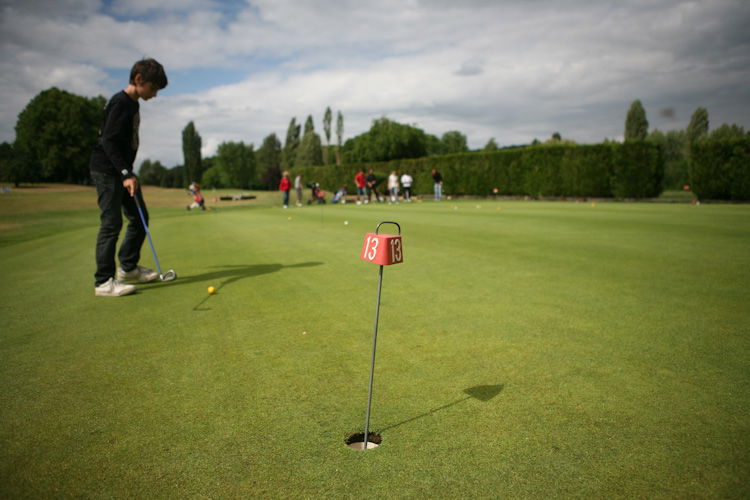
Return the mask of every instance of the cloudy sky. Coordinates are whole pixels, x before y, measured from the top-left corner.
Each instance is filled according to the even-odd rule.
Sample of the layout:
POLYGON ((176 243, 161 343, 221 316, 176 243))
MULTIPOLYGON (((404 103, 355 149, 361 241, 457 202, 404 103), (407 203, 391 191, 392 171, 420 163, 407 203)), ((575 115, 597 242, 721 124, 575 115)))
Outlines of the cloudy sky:
POLYGON ((157 99, 142 104, 141 148, 137 163, 149 157, 170 167, 182 163, 181 131, 191 119, 204 140, 203 156, 212 155, 222 141, 242 141, 259 146, 267 135, 275 132, 283 143, 291 117, 302 123, 311 114, 320 134, 325 107, 343 113, 346 139, 368 130, 373 120, 384 116, 402 123, 413 124, 434 135, 457 129, 467 136, 470 148, 482 148, 491 137, 501 146, 544 140, 555 132, 583 144, 622 137, 627 110, 634 99, 641 99, 652 129, 685 129, 695 108, 707 107, 712 128, 728 122, 750 127, 750 3, 746 0, 590 0, 0 0, 0 141, 13 141, 16 116, 37 93, 53 86, 81 95, 109 97, 126 85, 131 65, 142 57, 154 57, 166 67, 170 83, 157 99))

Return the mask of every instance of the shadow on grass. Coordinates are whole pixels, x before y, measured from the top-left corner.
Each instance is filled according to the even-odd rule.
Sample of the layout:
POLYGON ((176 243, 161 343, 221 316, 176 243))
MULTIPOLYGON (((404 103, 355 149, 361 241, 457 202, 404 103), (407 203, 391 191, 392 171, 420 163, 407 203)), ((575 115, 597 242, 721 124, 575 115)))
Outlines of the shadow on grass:
POLYGON ((378 430, 382 433, 387 430, 395 428, 432 415, 436 413, 465 402, 471 399, 475 399, 484 402, 489 401, 498 395, 504 388, 504 384, 497 385, 480 385, 462 390, 467 396, 458 399, 454 401, 403 421, 378 430))
MULTIPOLYGON (((292 265, 272 264, 265 264, 242 266, 243 265, 220 266, 221 270, 188 277, 188 282, 193 281, 222 280, 216 288, 215 293, 219 293, 222 288, 241 279, 277 272, 283 269, 310 267, 322 265, 322 262, 306 262, 292 265)), ((192 309, 196 311, 209 310, 208 308, 200 308, 210 299, 211 295, 208 295, 192 309)))
MULTIPOLYGON (((214 270, 200 274, 190 275, 185 276, 178 273, 178 277, 175 281, 167 283, 157 283, 138 290, 144 290, 160 288, 162 286, 180 286, 198 283, 218 283, 215 287, 217 294, 223 288, 240 280, 280 271, 284 269, 289 269, 311 267, 323 265, 323 262, 305 262, 291 265, 273 264, 235 265, 216 266, 212 267, 214 270)), ((211 295, 208 295, 196 305, 192 310, 208 310, 200 308, 206 301, 210 299, 211 295)))

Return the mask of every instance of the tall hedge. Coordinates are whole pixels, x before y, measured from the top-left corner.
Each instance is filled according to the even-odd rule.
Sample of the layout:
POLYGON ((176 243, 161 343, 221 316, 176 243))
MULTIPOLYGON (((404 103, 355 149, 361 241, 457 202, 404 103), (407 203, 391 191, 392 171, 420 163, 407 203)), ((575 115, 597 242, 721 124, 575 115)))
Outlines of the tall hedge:
POLYGON ((600 197, 611 196, 610 181, 610 175, 612 160, 612 145, 603 144, 576 148, 571 147, 566 148, 560 162, 560 172, 561 192, 568 196, 581 197, 600 197))
POLYGON ((382 162, 295 168, 294 173, 303 173, 306 182, 318 181, 325 190, 333 190, 347 184, 350 192, 354 192, 354 177, 359 168, 372 169, 384 184, 391 171, 411 174, 414 178, 413 193, 423 195, 432 193, 433 185, 431 170, 436 169, 444 177, 444 194, 490 196, 496 188, 501 195, 543 197, 552 196, 641 198, 658 196, 661 191, 661 180, 665 169, 660 147, 641 141, 634 141, 624 144, 537 146, 489 152, 466 153, 382 162))
POLYGON ((750 200, 750 139, 738 139, 716 140, 704 139, 692 144, 689 169, 691 188, 699 199, 744 200, 750 200))
POLYGON ((613 197, 619 198, 648 198, 658 196, 662 190, 662 181, 664 173, 664 162, 661 148, 642 141, 631 141, 616 146, 613 150, 613 159, 610 184, 613 197))

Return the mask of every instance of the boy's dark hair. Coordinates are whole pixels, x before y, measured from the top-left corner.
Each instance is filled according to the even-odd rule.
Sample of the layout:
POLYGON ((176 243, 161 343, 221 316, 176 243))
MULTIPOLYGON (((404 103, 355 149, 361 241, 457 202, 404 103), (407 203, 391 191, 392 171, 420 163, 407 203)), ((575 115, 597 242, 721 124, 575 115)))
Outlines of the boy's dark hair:
POLYGON ((140 74, 144 82, 149 82, 153 85, 157 86, 159 90, 163 89, 167 86, 168 82, 163 66, 154 59, 152 58, 146 59, 144 58, 133 65, 130 75, 130 82, 131 84, 135 82, 135 75, 140 74))

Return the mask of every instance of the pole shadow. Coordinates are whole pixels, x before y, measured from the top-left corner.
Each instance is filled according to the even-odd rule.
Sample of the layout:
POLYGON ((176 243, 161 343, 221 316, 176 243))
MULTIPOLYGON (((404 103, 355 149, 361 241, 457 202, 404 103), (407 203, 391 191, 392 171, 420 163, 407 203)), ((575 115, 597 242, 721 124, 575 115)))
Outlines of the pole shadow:
POLYGON ((433 409, 426 412, 403 421, 386 427, 379 430, 380 433, 412 422, 429 416, 465 402, 472 399, 478 400, 484 402, 489 401, 498 395, 505 388, 503 383, 498 385, 479 385, 462 390, 467 396, 433 409))

